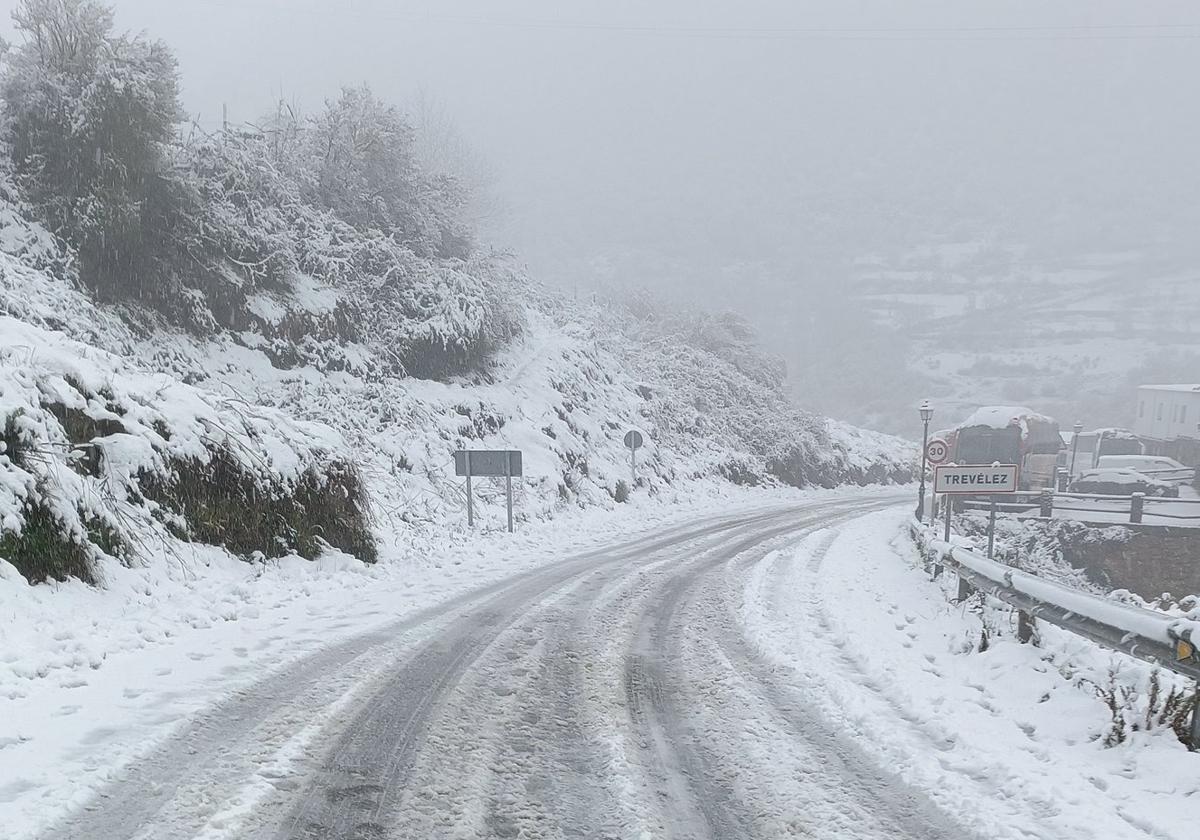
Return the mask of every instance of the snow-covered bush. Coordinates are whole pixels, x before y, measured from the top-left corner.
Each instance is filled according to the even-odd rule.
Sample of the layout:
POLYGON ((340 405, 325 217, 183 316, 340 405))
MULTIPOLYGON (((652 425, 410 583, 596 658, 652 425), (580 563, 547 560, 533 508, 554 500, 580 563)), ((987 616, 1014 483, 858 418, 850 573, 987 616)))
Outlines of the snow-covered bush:
MULTIPOLYGON (((298 266, 293 218, 303 209, 297 184, 274 166, 267 138, 256 132, 227 132, 218 137, 201 136, 173 149, 172 173, 195 210, 175 241, 191 260, 180 260, 179 270, 201 288, 220 277, 246 294, 264 288, 283 290, 298 266)), ((237 328, 237 322, 224 325, 237 328)))
POLYGON ((455 180, 447 175, 423 173, 416 159, 413 127, 395 107, 378 100, 366 85, 343 88, 338 98, 327 102, 321 111, 307 120, 306 131, 284 131, 296 140, 286 161, 296 169, 309 203, 328 209, 356 229, 386 231, 412 252, 425 257, 465 258, 470 250, 470 234, 459 220, 465 199, 455 180))
POLYGON ((1109 711, 1111 718, 1110 726, 1103 739, 1105 746, 1114 747, 1125 743, 1132 733, 1169 729, 1185 744, 1190 740, 1190 719, 1200 701, 1200 694, 1194 684, 1189 687, 1154 667, 1146 678, 1138 674, 1130 675, 1131 668, 1122 668, 1120 664, 1113 664, 1103 679, 1081 677, 1078 683, 1092 689, 1109 711))
POLYGON ((371 561, 374 552, 364 488, 339 436, 328 427, 294 421, 280 412, 218 397, 30 324, 0 316, 0 430, 0 555, 33 581, 71 576, 94 581, 101 560, 136 561, 145 540, 177 537, 221 544, 242 555, 280 556, 293 551, 312 558, 326 542, 371 561))
POLYGON ((406 374, 420 378, 437 379, 484 369, 491 356, 520 332, 522 320, 519 299, 521 284, 529 281, 513 269, 506 257, 491 255, 478 255, 466 261, 419 262, 410 266, 413 276, 388 278, 364 273, 352 293, 362 304, 368 345, 393 354, 406 374))
POLYGON ((161 177, 165 150, 180 114, 175 60, 163 43, 138 36, 113 35, 112 10, 93 0, 21 0, 12 16, 22 40, 6 57, 0 87, 6 108, 5 137, 13 166, 23 192, 52 231, 70 241, 79 254, 81 279, 107 299, 160 297, 164 283, 161 255, 152 245, 168 235, 173 211, 168 182, 161 177))

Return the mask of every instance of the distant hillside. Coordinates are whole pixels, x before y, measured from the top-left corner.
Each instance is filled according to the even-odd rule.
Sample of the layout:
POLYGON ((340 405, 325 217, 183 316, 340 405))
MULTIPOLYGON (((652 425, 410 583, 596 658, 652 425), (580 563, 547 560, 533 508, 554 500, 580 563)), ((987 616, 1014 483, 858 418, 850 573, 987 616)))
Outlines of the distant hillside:
POLYGON ((854 265, 844 317, 862 319, 861 339, 836 359, 822 354, 818 334, 797 353, 792 373, 796 391, 827 413, 895 432, 912 434, 917 424, 911 407, 924 396, 939 404, 943 422, 958 420, 980 404, 1027 404, 1069 425, 1078 418, 1091 428, 1131 423, 1136 384, 1195 379, 1200 367, 1200 269, 1185 270, 1186 259, 1143 252, 1084 255, 1078 259, 1053 261, 977 242, 924 248, 900 257, 861 259, 854 265))

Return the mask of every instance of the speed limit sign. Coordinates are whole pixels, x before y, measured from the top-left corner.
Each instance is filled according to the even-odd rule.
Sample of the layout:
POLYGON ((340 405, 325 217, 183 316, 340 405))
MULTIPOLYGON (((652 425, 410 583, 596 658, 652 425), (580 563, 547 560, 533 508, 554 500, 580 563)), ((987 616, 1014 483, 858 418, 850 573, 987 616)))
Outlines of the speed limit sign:
POLYGON ((927 461, 933 465, 938 465, 943 464, 950 458, 950 448, 946 441, 934 438, 928 442, 925 452, 927 461))

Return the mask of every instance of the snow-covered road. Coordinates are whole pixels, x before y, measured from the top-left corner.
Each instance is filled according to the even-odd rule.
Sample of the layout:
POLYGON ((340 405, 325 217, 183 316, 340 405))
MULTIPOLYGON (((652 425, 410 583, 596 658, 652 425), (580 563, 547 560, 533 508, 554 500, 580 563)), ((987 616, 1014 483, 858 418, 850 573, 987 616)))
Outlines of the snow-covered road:
MULTIPOLYGON (((425 838, 963 838, 1163 840, 1188 835, 1200 787, 1200 766, 1167 730, 1135 731, 1122 747, 1105 748, 1108 709, 1090 687, 1109 673, 1145 678, 1144 667, 1048 627, 1040 647, 1018 644, 992 615, 987 652, 979 653, 980 617, 929 580, 903 528, 910 507, 896 495, 871 491, 811 497, 785 506, 707 507, 614 544, 584 541, 560 559, 529 560, 439 598, 422 596, 390 612, 380 608, 398 589, 358 590, 361 606, 332 591, 333 614, 306 610, 298 621, 330 639, 272 666, 270 654, 253 659, 262 676, 223 686, 208 659, 197 660, 216 680, 207 700, 182 701, 202 688, 158 667, 158 683, 116 654, 85 688, 37 686, 15 704, 30 735, 0 752, 45 766, 41 771, 0 763, 13 780, 0 786, 0 821, 16 815, 30 828, 14 836, 44 840, 305 840, 425 838), (79 735, 65 729, 62 748, 32 751, 57 733, 38 721, 36 697, 53 721, 73 721, 54 704, 110 685, 133 697, 79 735)), ((241 620, 243 645, 284 644, 303 629, 264 610, 261 619, 241 620)), ((197 643, 219 631, 205 628, 146 651, 151 663, 191 661, 197 643)))
POLYGON ((806 534, 887 503, 859 498, 699 523, 568 560, 506 581, 309 656, 199 716, 113 782, 93 803, 44 837, 57 840, 210 838, 661 837, 962 838, 964 831, 786 689, 748 641, 740 622, 743 581, 766 555, 806 534))

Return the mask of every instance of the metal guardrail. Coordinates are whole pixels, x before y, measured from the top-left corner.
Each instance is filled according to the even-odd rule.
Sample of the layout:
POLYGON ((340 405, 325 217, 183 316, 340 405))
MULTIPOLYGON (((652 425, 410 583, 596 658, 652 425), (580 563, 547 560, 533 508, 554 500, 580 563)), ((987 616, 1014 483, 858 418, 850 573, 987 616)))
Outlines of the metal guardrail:
MULTIPOLYGON (((1133 524, 1182 524, 1191 527, 1200 527, 1200 499, 1186 499, 1150 496, 1138 492, 1129 496, 1076 493, 1047 490, 1035 492, 1024 491, 995 498, 996 511, 1012 513, 1029 513, 1035 511, 1041 518, 1052 518, 1056 511, 1080 514, 1070 517, 1078 520, 1098 524, 1120 524, 1124 521, 1133 524), (1123 517, 1123 520, 1103 519, 1115 516, 1123 517), (1094 515, 1091 519, 1087 518, 1088 513, 1094 515)), ((971 510, 989 510, 992 506, 991 499, 967 497, 955 502, 956 508, 971 510)))
MULTIPOLYGON (((1018 610, 1018 638, 1023 643, 1031 641, 1035 634, 1035 621, 1040 619, 1087 639, 1103 647, 1126 654, 1200 681, 1200 621, 1174 617, 1150 610, 1121 604, 1053 582, 999 563, 965 548, 940 540, 933 531, 915 520, 910 527, 927 551, 933 577, 939 576, 943 567, 948 567, 959 577, 959 599, 964 599, 973 590, 983 591, 1018 610)), ((1200 749, 1200 703, 1192 711, 1190 731, 1191 749, 1200 749)))

